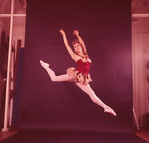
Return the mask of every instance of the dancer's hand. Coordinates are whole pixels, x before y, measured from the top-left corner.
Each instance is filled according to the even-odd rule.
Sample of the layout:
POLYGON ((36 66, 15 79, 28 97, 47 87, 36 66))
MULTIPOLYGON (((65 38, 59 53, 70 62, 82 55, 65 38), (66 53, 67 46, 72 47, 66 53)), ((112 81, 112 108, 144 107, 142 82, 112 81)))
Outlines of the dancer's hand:
POLYGON ((63 35, 65 35, 65 33, 63 29, 60 29, 59 32, 63 35))
POLYGON ((78 30, 73 30, 73 35, 77 35, 75 36, 79 35, 79 34, 78 30))

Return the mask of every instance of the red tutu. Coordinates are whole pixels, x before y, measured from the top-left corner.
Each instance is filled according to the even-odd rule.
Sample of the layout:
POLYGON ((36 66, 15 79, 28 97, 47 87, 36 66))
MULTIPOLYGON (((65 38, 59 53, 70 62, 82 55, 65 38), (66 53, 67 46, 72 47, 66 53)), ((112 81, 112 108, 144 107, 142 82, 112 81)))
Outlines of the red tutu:
POLYGON ((73 76, 74 78, 74 80, 73 81, 77 83, 81 83, 82 85, 86 85, 93 80, 91 79, 90 74, 87 74, 80 72, 73 67, 71 67, 67 69, 67 73, 69 76, 73 76))

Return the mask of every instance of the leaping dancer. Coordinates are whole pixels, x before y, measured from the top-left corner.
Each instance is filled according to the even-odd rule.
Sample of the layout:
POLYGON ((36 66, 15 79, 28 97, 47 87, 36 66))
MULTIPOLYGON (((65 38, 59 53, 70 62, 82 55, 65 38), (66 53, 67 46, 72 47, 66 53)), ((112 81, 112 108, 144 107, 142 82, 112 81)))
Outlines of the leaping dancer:
POLYGON ((92 62, 87 53, 86 47, 83 40, 82 39, 79 34, 78 30, 74 30, 73 33, 77 38, 76 40, 72 42, 72 45, 74 49, 74 53, 73 51, 69 45, 64 30, 60 29, 60 31, 59 31, 63 37, 63 40, 67 50, 71 57, 76 63, 78 66, 77 70, 73 67, 71 67, 67 69, 67 73, 63 75, 56 76, 55 72, 50 68, 48 63, 46 63, 41 60, 40 61, 41 66, 46 70, 50 77, 52 81, 57 82, 68 81, 72 81, 81 89, 90 96, 91 100, 95 103, 100 106, 104 109, 104 112, 112 114, 114 116, 116 116, 116 114, 112 108, 111 108, 100 100, 92 89, 89 84, 92 80, 89 73, 90 66, 92 62))

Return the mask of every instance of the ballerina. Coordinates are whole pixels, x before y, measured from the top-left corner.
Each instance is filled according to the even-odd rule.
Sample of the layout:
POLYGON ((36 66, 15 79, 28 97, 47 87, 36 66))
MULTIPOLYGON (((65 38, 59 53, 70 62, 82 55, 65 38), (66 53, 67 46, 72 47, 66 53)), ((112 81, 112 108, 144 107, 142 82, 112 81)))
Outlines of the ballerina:
POLYGON ((90 96, 91 100, 95 103, 100 106, 104 109, 104 112, 112 114, 114 116, 116 116, 116 114, 114 110, 110 107, 104 103, 97 97, 95 93, 90 86, 89 83, 90 82, 92 81, 91 77, 89 73, 90 66, 92 62, 87 53, 86 47, 83 40, 82 39, 79 34, 78 30, 74 30, 73 33, 77 38, 77 39, 72 42, 72 45, 74 49, 74 53, 73 51, 69 45, 64 30, 60 29, 59 31, 61 34, 62 35, 65 46, 72 59, 75 61, 78 66, 77 70, 73 67, 68 68, 66 74, 62 75, 56 76, 55 72, 50 68, 48 63, 46 63, 41 60, 40 61, 41 66, 46 70, 50 77, 52 81, 57 82, 67 81, 71 81, 73 82, 81 89, 90 96))

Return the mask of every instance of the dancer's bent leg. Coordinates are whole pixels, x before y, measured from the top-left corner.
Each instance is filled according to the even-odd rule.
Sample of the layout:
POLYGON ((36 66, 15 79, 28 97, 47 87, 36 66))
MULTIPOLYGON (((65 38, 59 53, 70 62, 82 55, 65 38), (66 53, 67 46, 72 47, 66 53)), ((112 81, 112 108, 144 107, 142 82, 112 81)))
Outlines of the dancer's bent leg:
POLYGON ((83 90, 83 91, 89 95, 93 102, 100 106, 104 108, 104 112, 110 113, 111 114, 115 116, 116 116, 116 114, 113 109, 108 106, 104 103, 97 97, 95 93, 91 88, 89 84, 85 85, 79 84, 81 83, 77 83, 75 84, 83 90))
POLYGON ((42 67, 46 70, 50 77, 52 81, 59 82, 66 81, 70 81, 74 79, 73 77, 66 74, 58 76, 55 75, 54 71, 49 68, 49 64, 45 63, 44 62, 40 60, 40 63, 42 67))

